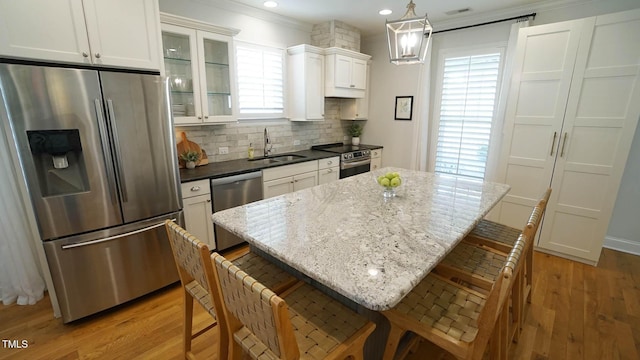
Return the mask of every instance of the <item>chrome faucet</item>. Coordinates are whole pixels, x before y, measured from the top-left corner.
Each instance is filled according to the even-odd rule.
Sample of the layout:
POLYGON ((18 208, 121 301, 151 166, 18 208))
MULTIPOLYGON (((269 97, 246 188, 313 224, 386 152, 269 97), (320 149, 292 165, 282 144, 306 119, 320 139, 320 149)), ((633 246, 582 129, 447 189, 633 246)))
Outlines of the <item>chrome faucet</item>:
POLYGON ((264 156, 267 157, 270 155, 272 148, 273 145, 270 140, 267 128, 265 126, 264 133, 264 156))

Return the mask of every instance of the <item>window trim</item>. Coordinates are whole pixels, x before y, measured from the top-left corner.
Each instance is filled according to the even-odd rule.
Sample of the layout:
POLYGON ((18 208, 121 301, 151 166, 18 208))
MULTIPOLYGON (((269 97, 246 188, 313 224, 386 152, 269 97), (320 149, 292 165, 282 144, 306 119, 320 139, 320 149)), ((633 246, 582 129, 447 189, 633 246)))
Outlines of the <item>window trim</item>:
POLYGON ((497 148, 502 131, 504 120, 496 118, 498 117, 500 97, 504 95, 501 93, 503 81, 510 81, 504 75, 505 58, 507 42, 495 42, 476 46, 441 49, 438 53, 438 59, 433 107, 431 111, 431 122, 429 127, 430 133, 429 137, 428 172, 435 172, 436 157, 438 137, 440 122, 440 117, 444 76, 444 67, 446 58, 480 55, 500 52, 500 62, 496 86, 496 92, 491 129, 487 159, 485 166, 484 180, 491 179, 495 170, 491 168, 494 158, 500 155, 500 149, 497 148))
POLYGON ((238 111, 238 115, 237 118, 238 122, 252 122, 271 121, 275 120, 286 119, 287 113, 287 76, 286 49, 281 46, 274 46, 244 41, 235 40, 234 43, 234 51, 236 71, 235 78, 237 92, 236 99, 238 111), (282 60, 282 89, 283 107, 282 112, 276 113, 267 113, 245 114, 241 113, 240 102, 240 85, 239 78, 240 78, 238 62, 238 47, 268 50, 275 50, 279 52, 282 60))

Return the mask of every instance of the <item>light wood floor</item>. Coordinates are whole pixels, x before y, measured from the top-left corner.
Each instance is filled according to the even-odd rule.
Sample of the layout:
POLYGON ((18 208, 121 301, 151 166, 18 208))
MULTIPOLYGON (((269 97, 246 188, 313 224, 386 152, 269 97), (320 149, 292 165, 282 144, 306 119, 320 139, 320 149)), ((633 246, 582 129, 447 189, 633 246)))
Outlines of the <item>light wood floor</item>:
MULTIPOLYGON (((521 340, 510 349, 511 359, 640 359, 640 257, 604 249, 598 268, 536 252, 534 259, 534 287, 532 303, 526 317, 526 323, 521 340)), ((0 359, 181 359, 181 301, 180 286, 172 286, 118 308, 64 326, 60 319, 53 319, 48 297, 33 306, 0 306, 0 340, 28 340, 27 349, 7 349, 0 346, 0 359)), ((216 340, 213 331, 194 340, 194 349, 199 358, 216 359, 211 346, 216 340)), ((416 352, 406 358, 412 360, 454 358, 423 341, 416 352)), ((209 316, 196 306, 196 330, 208 324, 209 316)))

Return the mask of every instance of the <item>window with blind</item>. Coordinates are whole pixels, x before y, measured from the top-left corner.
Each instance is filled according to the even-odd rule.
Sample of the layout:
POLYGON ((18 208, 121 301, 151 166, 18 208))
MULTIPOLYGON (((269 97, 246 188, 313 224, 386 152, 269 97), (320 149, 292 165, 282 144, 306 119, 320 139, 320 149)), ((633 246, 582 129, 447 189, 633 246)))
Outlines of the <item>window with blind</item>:
POLYGON ((247 119, 264 118, 277 118, 284 117, 284 53, 282 49, 272 48, 250 44, 236 43, 237 82, 238 86, 239 117, 247 119))
POLYGON ((438 123, 434 168, 435 172, 463 175, 475 178, 484 179, 487 164, 493 118, 495 113, 498 84, 500 76, 502 52, 497 48, 492 51, 484 51, 462 56, 444 56, 439 75, 441 82, 438 123))

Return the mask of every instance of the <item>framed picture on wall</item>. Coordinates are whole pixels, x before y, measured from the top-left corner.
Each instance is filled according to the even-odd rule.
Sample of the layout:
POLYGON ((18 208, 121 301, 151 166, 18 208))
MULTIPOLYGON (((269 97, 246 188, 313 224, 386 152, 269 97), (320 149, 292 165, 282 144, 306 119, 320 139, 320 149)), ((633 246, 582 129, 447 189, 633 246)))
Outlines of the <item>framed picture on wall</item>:
POLYGON ((396 96, 395 105, 395 120, 412 120, 412 110, 413 96, 396 96))

